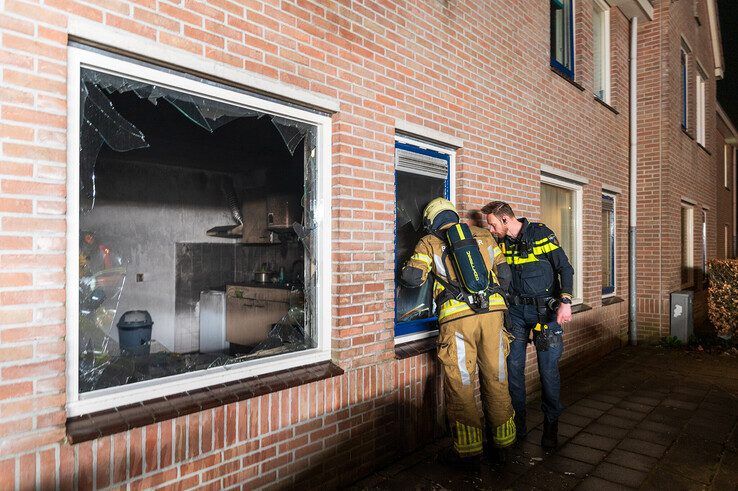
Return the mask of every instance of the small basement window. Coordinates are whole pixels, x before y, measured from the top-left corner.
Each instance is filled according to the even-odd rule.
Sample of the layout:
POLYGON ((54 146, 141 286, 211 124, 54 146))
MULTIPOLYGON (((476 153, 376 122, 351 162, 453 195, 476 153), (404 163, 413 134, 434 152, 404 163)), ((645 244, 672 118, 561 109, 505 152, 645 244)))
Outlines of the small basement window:
MULTIPOLYGON (((425 206, 432 200, 439 197, 450 199, 450 170, 452 165, 453 151, 398 137, 395 147, 396 151, 396 207, 395 250, 396 278, 399 278, 399 270, 412 254, 417 243, 427 233, 422 222, 422 216, 425 206)), ((419 288, 405 288, 395 281, 395 334, 397 342, 408 341, 432 334, 438 327, 433 298, 433 281, 431 277, 419 288)))
POLYGON ((70 342, 69 350, 70 416, 330 358, 329 313, 317 309, 330 291, 328 271, 330 249, 320 217, 328 156, 324 142, 330 141, 329 118, 201 80, 88 51, 71 48, 70 82, 78 87, 78 98, 69 102, 79 115, 69 133, 73 145, 78 145, 78 154, 70 156, 69 256, 70 298, 70 342))

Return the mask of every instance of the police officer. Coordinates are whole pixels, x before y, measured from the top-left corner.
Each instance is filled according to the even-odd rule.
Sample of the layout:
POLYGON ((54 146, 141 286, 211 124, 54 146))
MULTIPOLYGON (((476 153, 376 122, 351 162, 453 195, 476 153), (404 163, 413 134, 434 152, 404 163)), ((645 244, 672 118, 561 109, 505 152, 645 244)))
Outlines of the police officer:
POLYGON ((560 401, 560 377, 558 363, 563 351, 562 325, 571 320, 571 304, 574 270, 553 232, 542 223, 529 222, 526 218, 516 219, 511 207, 505 202, 493 201, 482 208, 491 231, 503 241, 501 245, 507 262, 512 267, 512 282, 510 287, 509 304, 510 331, 514 336, 508 361, 509 387, 515 412, 518 438, 522 438, 526 433, 525 406, 525 373, 526 350, 531 331, 537 352, 538 367, 542 389, 542 410, 545 416, 541 446, 554 449, 558 442, 558 419, 564 408, 560 401))
MULTIPOLYGON (((447 456, 455 463, 477 463, 483 450, 483 425, 476 406, 472 377, 478 366, 484 415, 488 428, 488 439, 498 450, 512 445, 515 440, 514 414, 507 385, 506 357, 509 352, 510 337, 504 329, 503 313, 506 308, 504 299, 499 290, 484 292, 487 303, 486 310, 477 313, 470 304, 460 300, 458 279, 443 233, 460 220, 453 203, 445 199, 437 197, 424 208, 423 221, 429 234, 423 237, 416 246, 413 254, 401 270, 401 280, 408 287, 420 287, 432 274, 434 281, 433 292, 439 320, 438 357, 444 369, 444 391, 447 416, 452 432, 455 455, 447 456)), ((470 226, 491 277, 491 284, 499 284, 506 289, 510 279, 510 271, 503 254, 489 231, 478 227, 470 226)), ((504 451, 495 453, 499 459, 504 459, 504 451)))

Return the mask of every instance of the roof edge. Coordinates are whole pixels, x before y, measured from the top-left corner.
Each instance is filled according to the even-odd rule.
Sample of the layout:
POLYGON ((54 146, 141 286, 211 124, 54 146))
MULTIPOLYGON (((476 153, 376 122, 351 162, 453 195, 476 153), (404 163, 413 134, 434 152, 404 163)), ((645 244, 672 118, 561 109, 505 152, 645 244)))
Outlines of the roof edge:
POLYGON ((708 0, 707 5, 709 20, 710 31, 712 40, 715 71, 715 77, 718 79, 722 79, 725 71, 723 52, 721 34, 717 6, 715 0, 708 0))
POLYGON ((628 19, 636 17, 640 20, 650 21, 653 20, 654 14, 654 8, 648 0, 606 0, 611 7, 618 7, 628 19))

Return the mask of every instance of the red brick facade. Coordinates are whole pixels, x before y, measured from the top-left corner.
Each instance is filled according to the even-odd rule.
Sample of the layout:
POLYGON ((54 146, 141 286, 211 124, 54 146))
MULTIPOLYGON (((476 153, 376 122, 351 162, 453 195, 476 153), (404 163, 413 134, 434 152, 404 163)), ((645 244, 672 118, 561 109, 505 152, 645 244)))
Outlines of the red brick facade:
POLYGON ((717 215, 716 220, 717 234, 717 244, 716 257, 722 259, 735 257, 734 247, 735 233, 734 210, 735 182, 735 152, 737 135, 730 119, 720 107, 717 112, 716 123, 716 171, 717 215))
MULTIPOLYGON (((524 216, 539 218, 541 166, 583 178, 583 302, 592 309, 576 315, 566 330, 565 366, 576 367, 622 345, 627 335, 627 301, 603 307, 601 291, 601 197, 603 187, 616 190, 617 296, 627 299, 629 19, 616 7, 611 14, 612 110, 593 99, 591 0, 576 1, 576 85, 550 70, 549 3, 540 1, 508 2, 503 10, 497 2, 389 1, 236 1, 6 0, 0 13, 2 84, 0 91, 0 415, 0 489, 132 487, 223 488, 239 485, 248 490, 276 482, 286 486, 303 483, 330 488, 349 483, 443 432, 439 368, 432 353, 396 360, 393 335, 394 141, 397 126, 408 123, 464 141, 456 156, 456 203, 465 215, 493 199, 506 199, 524 216), (221 79, 220 66, 231 67, 338 101, 340 108, 332 117, 333 238, 332 360, 345 371, 343 375, 74 445, 65 441, 65 273, 67 48, 71 25, 94 25, 142 41, 149 51, 123 54, 158 63, 157 46, 172 47, 211 62, 213 72, 198 75, 221 79)), ((708 142, 706 151, 679 130, 674 92, 678 62, 679 34, 686 36, 707 72, 713 69, 706 23, 696 29, 686 7, 692 2, 656 2, 656 21, 644 23, 639 33, 640 139, 639 311, 644 338, 663 334, 667 292, 677 288, 674 262, 658 259, 679 251, 667 245, 679 237, 679 196, 689 196, 715 211, 714 186, 714 76, 708 81, 708 142)), ((710 254, 715 255, 715 226, 709 235, 710 254)), ((75 42, 86 44, 84 30, 73 32, 75 42)), ((533 352, 527 370, 535 382, 533 352)))
POLYGON ((693 276, 695 324, 699 325, 706 315, 706 294, 703 282, 702 212, 707 213, 707 258, 716 257, 717 217, 715 180, 722 177, 715 174, 715 156, 723 150, 715 147, 715 65, 707 2, 678 2, 656 1, 654 5, 654 21, 645 26, 639 40, 639 80, 638 245, 638 310, 639 338, 653 341, 669 334, 669 311, 670 293, 682 289, 680 255, 682 251, 680 217, 682 203, 693 209, 693 276), (695 81, 699 70, 706 76, 705 143, 701 146, 696 140, 697 112, 695 81), (683 48, 687 53, 687 128, 682 128, 682 88, 680 53, 683 48))

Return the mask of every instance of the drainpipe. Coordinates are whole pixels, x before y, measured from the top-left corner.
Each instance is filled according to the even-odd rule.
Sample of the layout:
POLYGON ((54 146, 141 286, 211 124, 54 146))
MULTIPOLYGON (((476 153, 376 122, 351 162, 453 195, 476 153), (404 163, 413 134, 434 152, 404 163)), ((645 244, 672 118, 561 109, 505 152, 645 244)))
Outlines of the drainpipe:
POLYGON ((637 345, 637 304, 636 287, 637 283, 636 252, 637 199, 637 36, 638 20, 637 16, 633 16, 630 25, 629 95, 630 137, 630 153, 629 158, 630 164, 629 211, 629 327, 628 332, 629 344, 633 346, 637 345))

